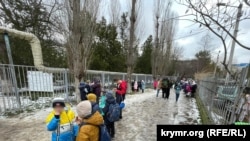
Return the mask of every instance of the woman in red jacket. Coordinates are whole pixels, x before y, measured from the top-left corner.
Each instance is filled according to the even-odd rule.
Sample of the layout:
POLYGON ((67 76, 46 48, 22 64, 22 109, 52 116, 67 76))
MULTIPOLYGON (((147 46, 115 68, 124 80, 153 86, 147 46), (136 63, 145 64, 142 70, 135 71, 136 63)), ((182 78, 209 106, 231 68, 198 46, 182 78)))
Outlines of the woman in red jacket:
MULTIPOLYGON (((125 96, 127 89, 127 82, 123 80, 115 80, 117 84, 117 88, 114 90, 116 94, 116 102, 119 104, 123 101, 125 100, 125 96)), ((121 120, 122 118, 122 111, 121 109, 120 118, 121 120)))

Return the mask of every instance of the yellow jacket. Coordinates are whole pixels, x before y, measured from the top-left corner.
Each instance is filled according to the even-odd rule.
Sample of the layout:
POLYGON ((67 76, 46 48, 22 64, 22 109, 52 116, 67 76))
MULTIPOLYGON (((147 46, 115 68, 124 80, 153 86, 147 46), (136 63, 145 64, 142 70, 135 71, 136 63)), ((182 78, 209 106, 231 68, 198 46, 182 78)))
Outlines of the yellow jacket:
POLYGON ((60 132, 59 140, 62 141, 74 141, 74 139, 77 135, 78 131, 78 126, 72 124, 75 117, 75 115, 73 111, 69 109, 66 113, 66 111, 64 111, 60 114, 60 118, 59 119, 55 118, 55 111, 53 110, 47 117, 45 121, 47 125, 47 129, 48 131, 52 131, 51 141, 56 141, 57 139, 57 133, 58 125, 60 124, 60 132))
POLYGON ((98 111, 94 113, 90 118, 86 119, 84 119, 83 123, 87 123, 85 125, 81 126, 77 136, 76 141, 98 141, 99 139, 99 128, 98 126, 104 123, 104 121, 102 116, 98 111))
MULTIPOLYGON (((68 112, 64 111, 62 112, 60 116, 60 124, 64 124, 73 122, 73 121, 75 117, 75 115, 73 111, 71 110, 66 111, 68 112)), ((47 117, 45 121, 47 125, 54 117, 55 113, 54 109, 47 117)))

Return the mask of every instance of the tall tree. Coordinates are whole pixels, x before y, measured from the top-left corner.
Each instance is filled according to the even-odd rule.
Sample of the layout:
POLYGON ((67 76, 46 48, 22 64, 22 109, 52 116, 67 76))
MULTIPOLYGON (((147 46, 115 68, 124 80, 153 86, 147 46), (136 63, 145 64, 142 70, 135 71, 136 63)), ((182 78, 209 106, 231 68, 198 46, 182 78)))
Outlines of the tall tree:
POLYGON ((155 2, 154 8, 155 28, 155 43, 154 48, 152 54, 152 72, 154 77, 155 77, 159 75, 163 76, 168 74, 170 69, 171 59, 171 54, 174 47, 173 48, 174 43, 173 39, 176 33, 177 22, 175 19, 176 15, 171 9, 172 5, 172 1, 159 0, 155 2))
MULTIPOLYGON (((10 26, 15 29, 23 31, 30 32, 34 34, 38 37, 41 42, 43 54, 44 62, 46 66, 55 67, 66 67, 65 60, 65 56, 63 51, 62 46, 54 37, 53 39, 56 22, 54 14, 58 7, 56 1, 52 1, 48 4, 43 3, 43 1, 39 0, 0 0, 0 14, 2 22, 6 25, 10 26)), ((10 38, 13 60, 14 64, 25 65, 33 65, 33 59, 30 47, 27 41, 22 40, 14 38, 10 38)), ((9 62, 4 62, 7 63, 9 62)))
POLYGON ((103 17, 101 22, 98 25, 98 29, 97 33, 98 41, 93 45, 94 47, 94 54, 92 57, 90 65, 90 69, 97 70, 112 71, 121 72, 125 72, 126 67, 125 58, 121 43, 119 42, 117 38, 118 34, 116 30, 118 28, 112 24, 108 24, 106 23, 106 19, 103 17))
MULTIPOLYGON (((140 4, 140 0, 131 0, 132 3, 130 11, 130 18, 129 35, 129 42, 127 48, 127 52, 126 56, 127 62, 126 60, 127 70, 127 83, 129 84, 131 83, 131 79, 132 75, 136 62, 136 58, 137 52, 136 54, 137 49, 137 45, 136 40, 137 39, 136 34, 136 30, 138 27, 138 17, 139 9, 141 5, 140 4)), ((131 91, 131 85, 128 85, 128 93, 132 92, 131 91)))
MULTIPOLYGON (((93 49, 93 45, 96 40, 96 35, 97 27, 96 20, 98 16, 99 8, 100 4, 100 0, 64 0, 64 8, 61 13, 61 31, 65 38, 67 42, 66 43, 67 56, 69 67, 71 71, 74 75, 75 81, 75 87, 77 88, 80 82, 84 77, 94 50, 93 49)), ((79 89, 76 89, 77 101, 80 102, 80 98, 79 89)))
POLYGON ((138 73, 151 74, 152 70, 151 60, 151 56, 153 47, 153 38, 151 34, 147 39, 143 45, 142 50, 142 55, 138 57, 136 66, 135 71, 138 73))
POLYGON ((129 24, 128 17, 128 13, 122 13, 119 27, 120 37, 124 53, 127 54, 128 38, 128 28, 129 24))
POLYGON ((112 24, 118 27, 120 22, 120 17, 119 19, 121 12, 121 5, 119 0, 115 0, 114 2, 114 0, 110 0, 109 5, 110 6, 109 9, 111 21, 111 25, 112 24))
POLYGON ((170 76, 174 76, 178 75, 177 72, 177 67, 178 63, 182 56, 184 51, 184 48, 179 46, 176 42, 173 46, 175 47, 172 49, 171 58, 170 57, 171 63, 168 65, 170 65, 169 70, 169 74, 170 76))
POLYGON ((197 59, 197 64, 198 62, 197 67, 197 72, 200 72, 208 68, 211 62, 211 56, 210 51, 204 50, 202 50, 198 52, 195 54, 195 56, 197 59))

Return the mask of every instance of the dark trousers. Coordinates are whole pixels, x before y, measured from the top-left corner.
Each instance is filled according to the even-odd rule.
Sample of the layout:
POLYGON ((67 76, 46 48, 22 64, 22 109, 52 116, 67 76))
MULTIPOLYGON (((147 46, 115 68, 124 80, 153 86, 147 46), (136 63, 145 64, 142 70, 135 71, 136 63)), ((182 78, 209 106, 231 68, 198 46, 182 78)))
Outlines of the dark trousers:
POLYGON ((144 93, 144 89, 142 89, 142 93, 144 93))
MULTIPOLYGON (((121 102, 125 100, 125 95, 126 94, 122 95, 116 93, 116 101, 120 106, 121 102)), ((122 118, 122 109, 120 113, 120 118, 122 118)))
POLYGON ((180 93, 176 93, 176 103, 178 101, 180 93))
POLYGON ((162 98, 166 98, 164 99, 168 98, 167 99, 169 98, 170 90, 169 88, 162 88, 162 98))
POLYGON ((107 129, 111 137, 114 137, 115 133, 115 127, 114 122, 109 122, 111 123, 106 124, 107 129))

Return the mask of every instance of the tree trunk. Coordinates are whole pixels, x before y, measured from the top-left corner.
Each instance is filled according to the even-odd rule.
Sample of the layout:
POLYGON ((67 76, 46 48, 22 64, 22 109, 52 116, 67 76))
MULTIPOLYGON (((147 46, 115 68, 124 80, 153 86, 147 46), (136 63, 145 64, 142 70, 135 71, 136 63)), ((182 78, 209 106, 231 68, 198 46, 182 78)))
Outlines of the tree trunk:
POLYGON ((127 93, 131 94, 132 92, 131 80, 132 74, 132 67, 127 67, 127 93))
POLYGON ((134 49, 134 35, 135 29, 136 15, 135 8, 136 4, 136 0, 132 0, 132 6, 130 20, 130 35, 129 48, 127 58, 127 76, 128 90, 128 94, 131 90, 131 88, 129 88, 129 87, 131 83, 131 79, 133 64, 135 63, 134 60, 134 55, 135 57, 134 52, 135 54, 134 49))
POLYGON ((75 92, 77 100, 77 102, 78 104, 81 100, 80 91, 79 89, 80 81, 79 79, 75 77, 75 92))

